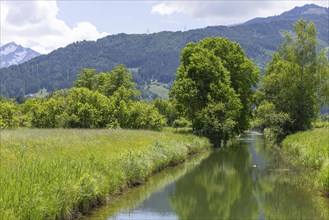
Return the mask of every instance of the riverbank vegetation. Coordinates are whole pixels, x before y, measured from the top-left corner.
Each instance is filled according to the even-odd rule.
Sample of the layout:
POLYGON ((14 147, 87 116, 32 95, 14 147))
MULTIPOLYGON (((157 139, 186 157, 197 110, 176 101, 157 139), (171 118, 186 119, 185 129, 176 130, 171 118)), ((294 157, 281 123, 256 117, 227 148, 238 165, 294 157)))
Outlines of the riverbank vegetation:
POLYGON ((300 132, 289 136, 282 141, 283 154, 283 158, 286 163, 298 169, 310 169, 318 171, 318 176, 317 181, 320 187, 327 196, 329 196, 329 131, 329 127, 325 128, 312 130, 304 132, 300 132))
POLYGON ((261 81, 261 86, 255 95, 256 99, 255 119, 254 125, 262 130, 268 142, 273 145, 277 144, 281 146, 284 160, 290 165, 297 168, 308 169, 313 169, 319 172, 318 182, 323 191, 329 192, 329 163, 328 159, 329 155, 329 131, 326 127, 328 122, 325 116, 319 117, 321 107, 328 105, 329 101, 329 64, 327 55, 327 51, 318 49, 318 41, 316 28, 313 22, 307 23, 303 20, 299 20, 294 26, 294 33, 286 33, 284 43, 280 46, 278 51, 273 57, 261 81), (309 130, 313 128, 323 128, 321 129, 309 130))
POLYGON ((281 45, 269 64, 264 76, 261 81, 261 86, 257 93, 257 107, 255 111, 256 118, 256 123, 264 132, 265 136, 274 143, 280 143, 287 135, 302 131, 308 130, 312 128, 312 123, 318 118, 321 106, 326 106, 329 102, 329 64, 326 50, 318 50, 318 41, 316 28, 313 22, 307 23, 303 20, 299 20, 294 26, 295 33, 286 33, 285 42, 281 45))
MULTIPOLYGON (((109 219, 110 216, 115 217, 116 214, 123 210, 130 210, 134 207, 138 207, 143 202, 150 199, 153 195, 162 190, 169 185, 182 178, 188 173, 195 169, 198 169, 198 166, 205 160, 206 160, 213 151, 204 151, 206 152, 201 152, 188 159, 189 160, 175 166, 167 168, 159 173, 156 174, 149 178, 146 183, 134 188, 127 190, 127 193, 123 193, 120 197, 116 197, 107 204, 93 209, 84 216, 84 219, 88 220, 103 219, 109 219)), ((161 197, 161 200, 150 201, 153 205, 159 202, 163 204, 162 202, 167 199, 165 197, 161 197)), ((120 215, 119 219, 124 219, 126 218, 120 215)), ((203 179, 206 181, 208 179, 203 179)))
POLYGON ((183 135, 177 133, 172 130, 166 130, 161 132, 149 131, 138 131, 115 129, 92 130, 88 129, 21 129, 17 130, 1 130, 0 165, 0 205, 0 212, 3 219, 48 219, 71 218, 80 211, 84 211, 96 204, 105 201, 108 196, 120 193, 125 187, 141 183, 146 180, 148 176, 166 167, 180 162, 186 159, 189 155, 207 148, 210 144, 206 139, 187 134, 183 135))

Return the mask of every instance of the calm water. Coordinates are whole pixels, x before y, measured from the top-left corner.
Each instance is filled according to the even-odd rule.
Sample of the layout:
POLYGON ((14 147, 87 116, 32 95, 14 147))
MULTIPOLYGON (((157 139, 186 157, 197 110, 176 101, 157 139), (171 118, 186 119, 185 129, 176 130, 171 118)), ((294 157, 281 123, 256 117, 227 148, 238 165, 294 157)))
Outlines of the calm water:
POLYGON ((271 155, 265 147, 263 137, 256 133, 247 133, 245 137, 239 139, 238 143, 229 148, 217 150, 200 155, 177 167, 165 171, 151 178, 147 184, 135 188, 110 204, 95 211, 88 219, 199 219, 329 219, 329 201, 319 196, 317 191, 313 190, 312 184, 304 184, 308 182, 299 174, 273 164, 270 159, 271 155))

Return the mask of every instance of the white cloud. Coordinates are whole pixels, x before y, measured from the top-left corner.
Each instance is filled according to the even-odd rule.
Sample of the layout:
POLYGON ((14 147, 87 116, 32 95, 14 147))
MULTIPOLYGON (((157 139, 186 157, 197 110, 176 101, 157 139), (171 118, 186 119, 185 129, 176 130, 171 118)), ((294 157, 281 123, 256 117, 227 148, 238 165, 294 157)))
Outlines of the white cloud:
POLYGON ((4 44, 13 41, 26 47, 29 47, 41 53, 47 53, 57 48, 65 46, 70 43, 82 40, 95 40, 109 34, 104 32, 100 33, 94 25, 88 22, 78 22, 75 27, 71 28, 62 20, 57 18, 58 9, 56 1, 1 1, 1 44, 4 44))
POLYGON ((227 1, 164 1, 155 3, 152 8, 152 14, 157 14, 170 17, 179 14, 180 14, 190 17, 188 18, 203 20, 209 25, 224 25, 240 23, 256 17, 266 17, 280 14, 297 6, 301 6, 307 4, 314 3, 321 6, 328 7, 328 0, 312 1, 265 1, 259 0, 253 1, 247 0, 231 1, 225 0, 227 1))
POLYGON ((152 7, 152 13, 157 13, 161 15, 170 15, 176 12, 183 12, 184 14, 184 7, 185 3, 183 2, 163 2, 161 3, 156 5, 152 7))

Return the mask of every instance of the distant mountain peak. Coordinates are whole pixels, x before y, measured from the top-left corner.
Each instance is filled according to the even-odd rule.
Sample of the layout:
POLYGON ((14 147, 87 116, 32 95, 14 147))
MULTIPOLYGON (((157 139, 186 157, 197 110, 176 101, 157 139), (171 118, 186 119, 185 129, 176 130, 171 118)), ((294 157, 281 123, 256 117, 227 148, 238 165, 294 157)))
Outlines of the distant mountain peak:
POLYGON ((329 13, 328 8, 323 7, 313 4, 306 4, 306 5, 298 7, 298 6, 289 11, 285 12, 280 15, 281 16, 285 17, 286 16, 291 16, 311 14, 316 15, 324 15, 329 13))
POLYGON ((292 19, 301 18, 307 16, 318 16, 325 15, 329 16, 329 8, 319 6, 315 4, 307 4, 303 6, 298 6, 294 8, 279 15, 267 17, 265 18, 260 18, 260 17, 252 19, 244 23, 245 24, 253 24, 262 22, 266 21, 267 22, 275 21, 285 19, 292 19))
POLYGON ((9 46, 13 45, 14 46, 18 46, 16 43, 12 41, 12 42, 7 43, 7 44, 1 46, 7 46, 5 45, 9 46))
POLYGON ((26 48, 20 45, 18 45, 14 42, 10 42, 0 47, 1 68, 10 66, 20 64, 29 60, 37 56, 42 55, 37 52, 29 48, 26 48))

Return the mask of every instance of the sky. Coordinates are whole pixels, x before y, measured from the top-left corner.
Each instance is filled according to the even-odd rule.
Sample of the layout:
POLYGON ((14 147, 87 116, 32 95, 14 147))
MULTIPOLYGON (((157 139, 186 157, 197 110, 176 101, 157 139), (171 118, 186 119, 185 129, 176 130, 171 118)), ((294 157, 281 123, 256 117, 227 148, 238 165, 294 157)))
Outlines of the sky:
POLYGON ((325 7, 329 7, 329 0, 317 0, 307 1, 295 0, 291 1, 285 0, 278 0, 274 1, 264 0, 257 0, 253 1, 245 0, 236 0, 186 1, 182 0, 178 1, 163 1, 159 0, 155 1, 148 0, 142 1, 133 0, 129 1, 100 0, 92 1, 67 0, 53 1, 49 0, 43 1, 27 1, 0 0, 1 9, 0 38, 1 45, 14 41, 16 43, 25 47, 29 47, 41 53, 46 54, 57 48, 65 46, 73 42, 85 40, 95 40, 110 35, 121 33, 133 34, 148 33, 153 33, 163 31, 182 31, 210 26, 239 24, 256 17, 265 17, 278 15, 285 11, 290 10, 297 6, 301 6, 312 3, 325 7))

